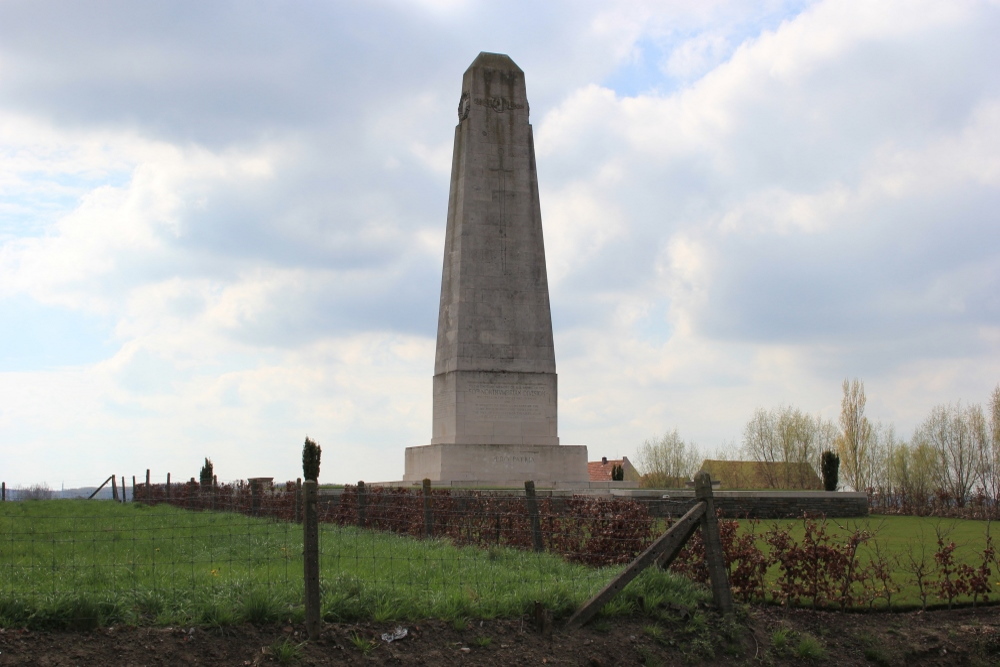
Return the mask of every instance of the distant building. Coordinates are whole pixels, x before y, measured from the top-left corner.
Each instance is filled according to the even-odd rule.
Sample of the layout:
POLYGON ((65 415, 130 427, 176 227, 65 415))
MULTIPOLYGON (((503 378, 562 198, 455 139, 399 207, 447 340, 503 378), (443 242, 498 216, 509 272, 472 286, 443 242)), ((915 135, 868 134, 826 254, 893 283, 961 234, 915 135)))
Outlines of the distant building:
POLYGON ((637 470, 626 457, 616 460, 612 460, 605 457, 598 461, 588 462, 589 481, 594 482, 607 482, 612 481, 612 470, 614 466, 619 465, 623 466, 624 476, 624 481, 629 481, 640 482, 641 476, 637 470))
POLYGON ((783 490, 823 490, 822 481, 813 468, 807 463, 705 460, 700 469, 708 472, 713 480, 721 483, 719 488, 728 489, 762 490, 766 489, 783 490))

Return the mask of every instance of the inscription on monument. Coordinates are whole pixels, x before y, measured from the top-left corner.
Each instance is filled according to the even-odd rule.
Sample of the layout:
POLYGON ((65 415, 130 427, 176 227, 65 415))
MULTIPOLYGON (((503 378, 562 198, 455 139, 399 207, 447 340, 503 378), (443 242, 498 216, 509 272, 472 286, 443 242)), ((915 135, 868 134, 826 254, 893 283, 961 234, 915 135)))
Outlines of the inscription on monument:
POLYGON ((513 463, 534 464, 534 457, 525 455, 495 455, 491 458, 493 463, 513 463))
POLYGON ((495 420, 519 420, 527 418, 540 418, 544 415, 542 409, 548 400, 548 389, 542 384, 510 383, 472 382, 467 387, 467 393, 472 399, 472 412, 475 416, 495 420))

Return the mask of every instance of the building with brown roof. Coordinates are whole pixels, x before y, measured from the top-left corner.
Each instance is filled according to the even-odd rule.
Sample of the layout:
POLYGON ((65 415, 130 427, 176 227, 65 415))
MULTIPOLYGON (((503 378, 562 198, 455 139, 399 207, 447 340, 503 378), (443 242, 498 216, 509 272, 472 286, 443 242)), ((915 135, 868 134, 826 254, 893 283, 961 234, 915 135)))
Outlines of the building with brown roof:
POLYGON ((637 470, 626 457, 615 460, 608 459, 606 456, 599 461, 588 462, 589 481, 594 482, 608 482, 612 481, 612 470, 614 466, 619 465, 623 466, 624 476, 624 481, 639 482, 641 477, 637 470))
POLYGON ((702 465, 701 470, 708 472, 713 480, 721 483, 719 488, 730 489, 762 490, 767 489, 802 490, 823 490, 822 481, 813 468, 806 463, 705 460, 702 465))

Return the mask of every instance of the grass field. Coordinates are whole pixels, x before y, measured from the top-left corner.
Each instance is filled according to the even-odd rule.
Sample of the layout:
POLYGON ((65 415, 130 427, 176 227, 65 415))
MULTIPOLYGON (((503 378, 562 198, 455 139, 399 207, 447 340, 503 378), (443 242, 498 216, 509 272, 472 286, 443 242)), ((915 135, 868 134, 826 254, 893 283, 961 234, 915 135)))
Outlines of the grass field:
MULTIPOLYGON (((230 513, 185 511, 172 507, 92 501, 55 500, 0 504, 0 626, 87 627, 115 622, 222 625, 244 621, 297 621, 302 619, 302 530, 298 525, 230 513)), ((442 540, 426 540, 324 524, 320 530, 322 615, 329 621, 418 619, 428 617, 453 619, 521 616, 538 599, 558 616, 570 613, 608 581, 620 568, 595 569, 566 562, 557 556, 507 549, 458 548, 442 540)), ((918 607, 923 603, 912 573, 912 561, 925 563, 934 581, 938 533, 957 545, 954 561, 979 567, 988 524, 974 521, 875 516, 864 520, 828 521, 825 527, 835 543, 858 527, 870 531, 874 537, 859 549, 860 563, 867 564, 877 548, 892 561, 893 608, 918 607)), ((669 573, 648 570, 604 610, 607 616, 654 608, 663 601, 689 606, 708 599, 704 589, 669 573)), ((755 525, 759 544, 766 549, 762 534, 773 526, 788 528, 793 538, 802 540, 802 521, 765 521, 755 525)), ((1000 577, 994 560, 990 585, 1000 592, 1000 577)), ((926 596, 929 605, 944 603, 931 592, 926 596)), ((774 565, 768 575, 772 583, 778 574, 774 565)), ((741 530, 751 530, 750 522, 741 522, 741 530)), ((955 602, 972 601, 967 595, 955 602)))
MULTIPOLYGON (((223 625, 244 621, 297 621, 302 619, 302 529, 298 525, 228 513, 183 511, 173 507, 91 501, 58 500, 0 504, 0 626, 89 627, 116 622, 223 625)), ((457 548, 441 540, 424 540, 323 524, 320 537, 322 610, 327 620, 518 617, 538 599, 558 616, 571 612, 608 581, 619 568, 594 569, 566 562, 557 556, 504 549, 457 548)), ((706 599, 703 590, 679 576, 649 570, 606 608, 605 614, 629 613, 642 604, 650 608, 664 601, 690 605, 706 599)))
MULTIPOLYGON (((846 537, 857 529, 868 530, 873 537, 858 549, 859 561, 864 565, 869 565, 877 551, 886 555, 892 565, 892 579, 895 589, 891 598, 893 608, 921 607, 923 603, 913 572, 914 563, 924 563, 930 572, 928 580, 933 582, 937 577, 934 554, 938 551, 937 537, 940 532, 946 543, 955 542, 954 561, 978 568, 982 562, 982 553, 986 545, 986 536, 991 527, 989 522, 926 517, 884 516, 873 516, 863 519, 842 519, 826 521, 826 532, 834 538, 833 543, 842 543, 846 537)), ((773 526, 788 528, 793 539, 801 543, 804 533, 804 523, 800 520, 769 520, 758 522, 755 531, 759 538, 756 543, 767 553, 769 547, 760 536, 773 526)), ((990 601, 1000 601, 1000 571, 994 558, 992 569, 990 601)), ((945 600, 930 592, 925 596, 928 606, 944 604, 945 600)), ((771 566, 768 575, 768 583, 773 583, 777 576, 778 566, 771 566)), ((972 597, 964 594, 953 601, 960 604, 972 602, 972 597)), ((751 530, 751 522, 739 521, 741 531, 751 530)), ((886 607, 885 600, 875 602, 875 607, 886 607)), ((1000 532, 993 530, 994 539, 1000 538, 1000 532)))

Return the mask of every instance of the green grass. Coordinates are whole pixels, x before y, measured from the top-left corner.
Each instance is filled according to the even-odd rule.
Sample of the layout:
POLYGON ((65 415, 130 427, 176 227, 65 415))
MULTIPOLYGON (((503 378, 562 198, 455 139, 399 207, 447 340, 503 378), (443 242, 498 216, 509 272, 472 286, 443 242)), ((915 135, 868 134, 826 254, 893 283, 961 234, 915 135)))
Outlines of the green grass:
MULTIPOLYGON (((965 563, 977 568, 980 564, 988 523, 981 521, 899 516, 873 516, 863 519, 829 519, 826 525, 828 535, 843 538, 859 527, 874 534, 874 539, 858 548, 859 560, 864 565, 870 564, 875 553, 874 541, 878 541, 878 546, 893 562, 892 585, 895 590, 892 594, 892 608, 921 607, 922 601, 912 573, 911 556, 916 562, 925 561, 932 580, 937 578, 934 555, 937 550, 937 530, 946 535, 945 542, 953 541, 958 546, 954 554, 956 563, 965 563)), ((790 535, 800 543, 804 533, 803 522, 799 520, 765 520, 757 525, 758 545, 765 550, 769 549, 762 539, 764 533, 774 525, 790 528, 790 535)), ((1000 600, 1000 574, 994 561, 991 600, 1000 600)), ((944 602, 932 593, 927 598, 928 606, 939 605, 944 602)), ((777 575, 778 567, 773 565, 768 574, 769 583, 773 583, 777 575)), ((956 603, 972 603, 971 595, 956 598, 956 603)), ((993 530, 996 546, 1000 546, 1000 530, 993 530)), ((749 530, 750 522, 740 520, 741 530, 749 530)), ((883 599, 875 602, 876 609, 887 605, 883 599)))
MULTIPOLYGON (((299 525, 218 512, 193 512, 162 505, 154 507, 97 501, 58 500, 0 504, 0 626, 84 628, 120 623, 227 625, 242 622, 299 622, 303 619, 302 530, 299 525)), ((456 547, 443 540, 423 540, 347 527, 322 525, 320 534, 322 615, 327 621, 445 619, 457 623, 469 618, 518 617, 539 600, 557 617, 567 616, 609 581, 621 568, 594 569, 566 562, 557 556, 503 548, 456 547)), ((706 592, 681 577, 651 569, 631 583, 603 612, 604 616, 640 612, 665 602, 693 607, 708 598, 706 592)))

